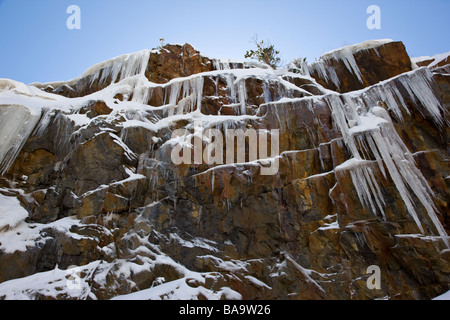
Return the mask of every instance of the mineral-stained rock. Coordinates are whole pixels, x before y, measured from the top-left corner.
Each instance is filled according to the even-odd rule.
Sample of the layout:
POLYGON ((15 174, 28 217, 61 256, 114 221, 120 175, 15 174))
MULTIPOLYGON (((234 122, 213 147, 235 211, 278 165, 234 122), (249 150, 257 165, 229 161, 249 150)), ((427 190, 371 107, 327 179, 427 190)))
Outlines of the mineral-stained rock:
POLYGON ((88 106, 86 106, 87 110, 88 110, 87 113, 88 117, 92 118, 101 115, 107 115, 111 113, 112 109, 109 107, 107 105, 104 101, 98 100, 100 101, 94 101, 90 102, 88 106))
POLYGON ((450 281, 448 232, 450 232, 448 146, 450 93, 448 65, 411 70, 411 61, 402 42, 374 41, 328 53, 305 74, 305 65, 298 61, 291 70, 272 70, 257 64, 218 61, 204 57, 190 45, 170 45, 119 57, 92 67, 78 79, 64 83, 43 85, 39 95, 29 96, 41 117, 30 136, 14 142, 21 147, 19 155, 0 179, 0 299, 101 299, 137 297, 163 299, 430 299, 448 290, 450 281), (206 129, 214 129, 225 138, 231 129, 252 130, 278 137, 279 153, 249 157, 255 144, 261 152, 261 141, 247 141, 240 151, 234 139, 234 163, 228 163, 226 142, 213 151, 224 155, 217 163, 205 163, 206 152, 215 138, 202 136, 206 129), (372 289, 367 283, 374 265, 381 271, 381 289, 372 289), (176 164, 173 151, 181 143, 191 162, 176 164), (80 289, 68 290, 71 267, 76 266, 80 289), (277 164, 274 174, 265 175, 263 168, 277 164), (194 162, 199 151, 203 161, 194 162), (182 136, 172 135, 181 128, 182 136))
POLYGON ((109 133, 105 132, 94 137, 93 139, 81 144, 70 154, 64 169, 62 178, 66 181, 66 186, 74 190, 75 194, 80 195, 101 185, 117 181, 124 180, 127 176, 123 165, 130 165, 136 162, 134 155, 129 153, 118 143, 116 138, 109 133))
POLYGON ((152 54, 146 71, 146 75, 149 80, 156 83, 165 83, 175 78, 184 77, 203 72, 209 71, 213 70, 211 61, 207 58, 200 55, 200 52, 195 50, 190 44, 184 44, 183 46, 177 45, 170 45, 170 44, 163 47, 159 52, 152 54))

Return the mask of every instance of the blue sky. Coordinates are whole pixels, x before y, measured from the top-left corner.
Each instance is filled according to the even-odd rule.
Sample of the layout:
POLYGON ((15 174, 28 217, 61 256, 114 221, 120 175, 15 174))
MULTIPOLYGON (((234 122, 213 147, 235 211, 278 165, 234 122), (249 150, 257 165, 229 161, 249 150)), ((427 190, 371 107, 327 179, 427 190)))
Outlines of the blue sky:
POLYGON ((361 42, 365 40, 390 38, 404 42, 410 56, 432 55, 450 51, 448 31, 450 27, 450 0, 314 0, 167 0, 161 1, 143 0, 0 0, 0 25, 1 35, 0 66, 0 78, 9 78, 27 83, 74 79, 93 64, 123 54, 158 47, 160 38, 165 38, 167 43, 189 43, 208 56, 218 58, 244 59, 245 51, 253 47, 249 40, 256 34, 263 40, 270 40, 281 53, 282 58, 287 62, 298 57, 307 57, 310 62, 323 53, 342 46, 361 42), (374 4, 381 8, 381 30, 370 30, 366 27, 367 7, 374 4), (81 8, 81 30, 69 30, 65 25, 70 15, 65 12, 72 3, 81 8))

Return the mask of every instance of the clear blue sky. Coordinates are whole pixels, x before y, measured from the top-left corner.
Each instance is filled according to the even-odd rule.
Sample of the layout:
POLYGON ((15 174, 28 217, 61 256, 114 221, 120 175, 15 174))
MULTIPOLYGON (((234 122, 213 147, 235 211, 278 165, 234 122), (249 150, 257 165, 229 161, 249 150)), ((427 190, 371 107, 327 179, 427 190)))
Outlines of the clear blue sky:
POLYGON ((1 35, 0 66, 0 78, 10 78, 27 83, 74 79, 93 64, 125 53, 154 48, 159 45, 159 39, 163 37, 167 43, 189 43, 208 56, 218 58, 244 59, 244 52, 252 47, 250 40, 254 34, 258 34, 260 39, 269 40, 281 51, 282 58, 287 62, 298 57, 307 57, 310 62, 323 53, 342 46, 361 42, 365 40, 390 38, 404 42, 410 56, 432 55, 450 51, 449 35, 450 25, 450 0, 262 0, 125 0, 0 0, 0 25, 1 35), (366 10, 371 3, 381 7, 381 30, 369 30, 366 26, 367 15, 366 10), (81 30, 70 30, 65 26, 69 16, 66 12, 67 6, 77 4, 81 9, 81 30))

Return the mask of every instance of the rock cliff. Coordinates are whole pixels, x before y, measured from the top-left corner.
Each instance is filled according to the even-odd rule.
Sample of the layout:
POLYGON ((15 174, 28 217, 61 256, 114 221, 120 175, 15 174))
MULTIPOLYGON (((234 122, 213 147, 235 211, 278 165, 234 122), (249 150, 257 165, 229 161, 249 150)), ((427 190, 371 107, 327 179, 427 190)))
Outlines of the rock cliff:
POLYGON ((274 70, 264 64, 218 60, 206 57, 189 45, 171 45, 122 56, 97 64, 75 79, 67 82, 25 85, 11 80, 0 80, 0 299, 410 299, 431 299, 449 290, 450 278, 449 141, 450 65, 412 63, 402 42, 372 41, 331 51, 312 64, 300 59, 292 62, 287 69, 274 70), (225 144, 214 152, 224 157, 215 163, 205 161, 175 164, 172 155, 178 140, 172 134, 182 128, 190 149, 207 148, 208 137, 197 134, 213 128, 224 136, 231 130, 277 131, 278 153, 252 159, 250 144, 230 162, 223 161, 227 152, 225 144), (371 265, 379 267, 380 289, 369 286, 371 265), (277 162, 277 171, 264 175, 264 169, 277 162))

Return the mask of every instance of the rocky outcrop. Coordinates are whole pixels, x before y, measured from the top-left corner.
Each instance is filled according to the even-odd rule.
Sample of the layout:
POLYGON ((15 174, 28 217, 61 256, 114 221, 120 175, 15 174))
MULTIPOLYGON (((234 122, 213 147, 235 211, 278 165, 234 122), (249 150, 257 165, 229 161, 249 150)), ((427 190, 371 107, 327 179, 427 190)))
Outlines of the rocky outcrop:
MULTIPOLYGON (((302 75, 305 65, 291 64, 292 72, 262 68, 258 65, 230 63, 225 64, 203 57, 189 45, 168 45, 158 50, 145 51, 100 64, 75 82, 61 84, 55 89, 44 85, 48 99, 35 98, 43 104, 40 120, 24 144, 14 162, 0 179, 0 202, 15 204, 0 211, 0 219, 26 209, 26 218, 8 224, 0 233, 0 297, 10 299, 108 299, 113 298, 182 299, 429 299, 449 290, 450 280, 448 233, 450 229, 448 146, 449 76, 445 69, 412 68, 403 43, 382 41, 341 49, 346 55, 322 60, 325 73, 308 71, 310 76, 302 75), (229 164, 207 163, 175 164, 170 157, 178 139, 171 135, 176 129, 186 129, 186 136, 196 138, 200 132, 212 128, 225 136, 228 129, 279 131, 279 154, 249 161, 250 145, 245 146, 245 161, 229 164), (372 290, 368 285, 370 265, 379 267, 381 288, 372 290), (278 170, 269 176, 262 169, 271 165, 278 161, 278 170), (70 266, 76 266, 77 287, 70 286, 73 272, 70 266), (324 77, 333 73, 339 81, 338 87, 324 77)), ((205 138, 200 145, 206 147, 211 141, 205 138)), ((221 147, 225 156, 227 151, 225 142, 221 147)))

